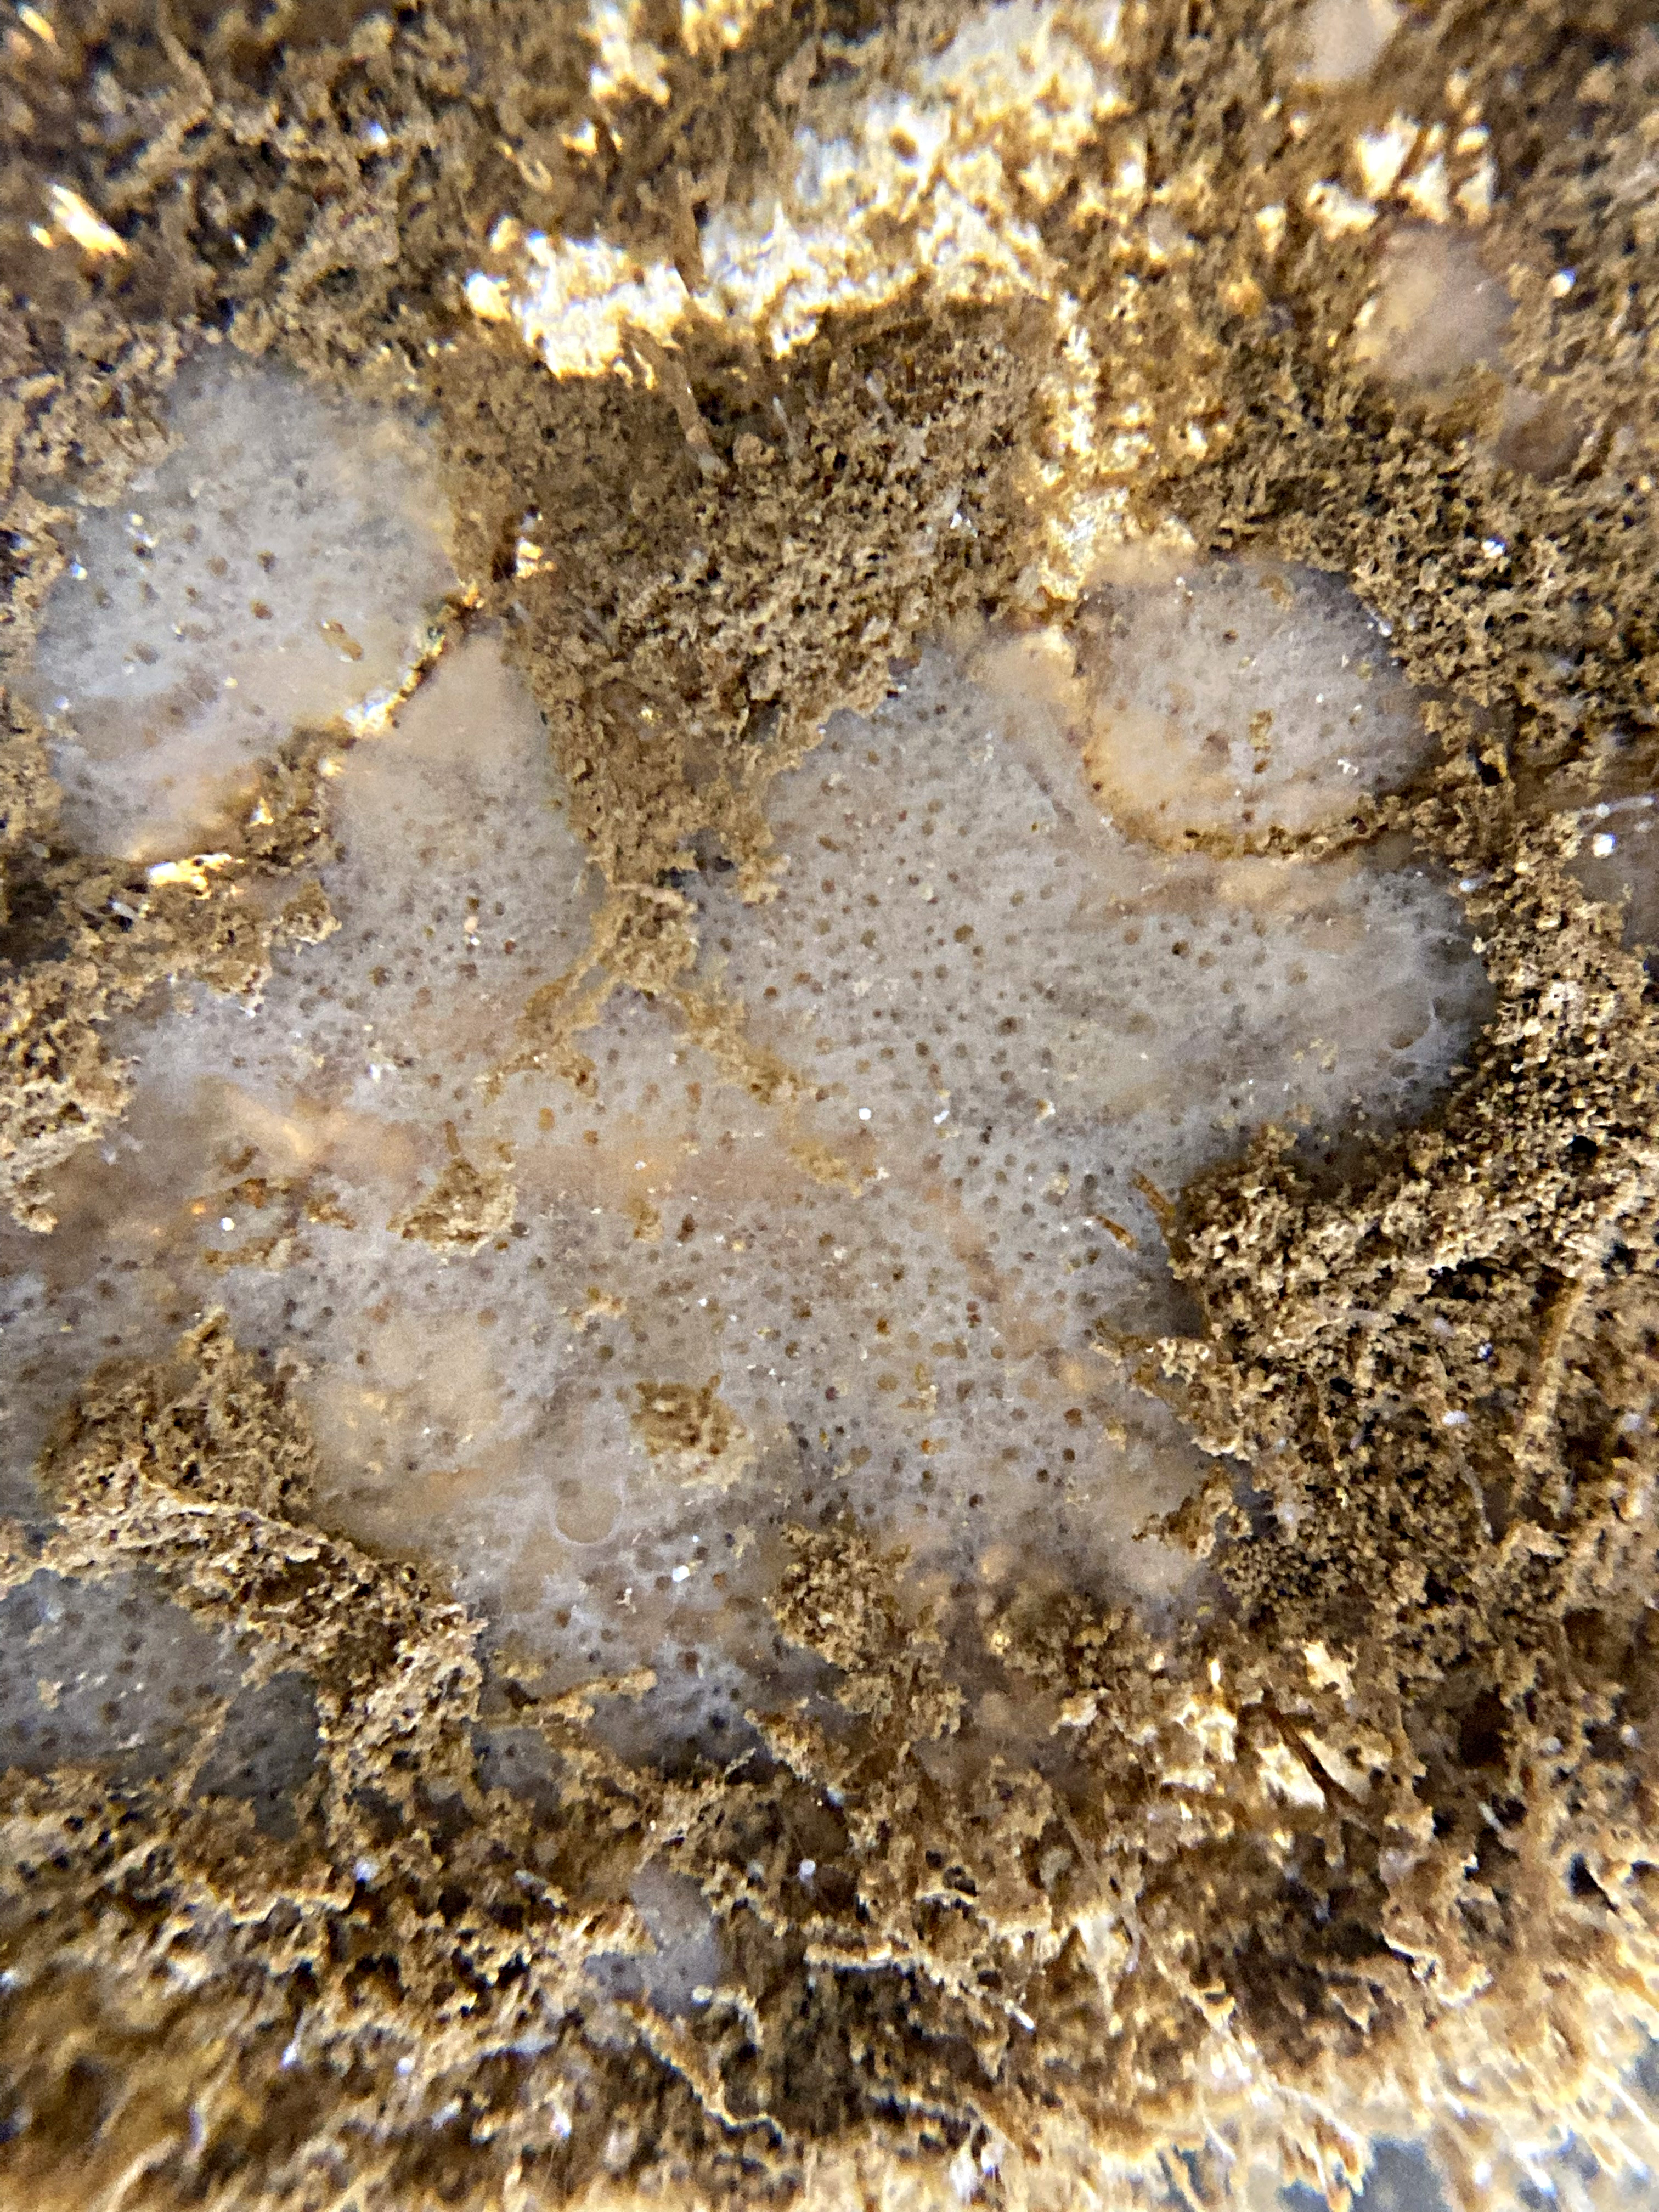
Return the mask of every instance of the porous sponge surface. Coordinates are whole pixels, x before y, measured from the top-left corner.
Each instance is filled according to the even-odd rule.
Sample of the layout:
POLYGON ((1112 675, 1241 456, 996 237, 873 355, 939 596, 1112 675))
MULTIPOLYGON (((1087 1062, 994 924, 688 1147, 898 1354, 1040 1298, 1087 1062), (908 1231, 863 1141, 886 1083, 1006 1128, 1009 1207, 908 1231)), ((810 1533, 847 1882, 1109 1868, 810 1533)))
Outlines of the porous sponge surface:
MULTIPOLYGON (((1653 1007, 1609 904, 1654 787, 1651 41, 1620 11, 892 6, 811 24, 782 9, 444 5, 388 19, 20 11, 0 60, 22 159, 0 178, 6 696, 0 703, 7 1328, 20 1347, 3 1577, 17 1595, 87 1586, 185 1610, 214 1643, 64 1617, 14 1680, 21 1730, 4 1832, 5 2187, 33 2204, 560 2200, 1255 2201, 1292 2177, 1341 2203, 1379 2135, 1426 2126, 1449 2190, 1482 2206, 1538 2185, 1614 2198, 1652 2159, 1631 2057, 1652 1984, 1653 1007), (348 576, 413 643, 387 660, 408 714, 359 691, 337 605, 300 610, 346 684, 216 789, 175 722, 64 708, 26 672, 58 578, 113 513, 118 556, 207 593, 137 494, 213 355, 348 386, 362 426, 427 410, 447 514, 405 542, 447 599, 348 576), (896 944, 870 960, 821 792, 846 737, 879 756, 853 812, 908 855, 896 944), (536 810, 451 772, 454 686, 485 702, 506 665, 545 719, 536 810), (1006 921, 931 870, 939 824, 1045 848, 1023 773, 1074 844, 1006 921), (927 756, 902 684, 994 738, 1025 824, 975 814, 967 769, 928 767, 918 822, 890 755, 927 756), (1254 691, 1273 623, 1320 600, 1347 636, 1305 722, 1254 691), (135 1745, 99 1638, 142 1679, 175 1645, 189 1727, 135 1745), (1146 1030, 1118 1054, 1042 995, 1042 962, 1074 967, 1146 1030), (1177 690, 1160 661, 1203 629, 1239 592, 1237 681, 1177 690), (975 941, 1021 978, 1029 1004, 956 1021, 975 941), (947 1501, 933 1460, 1058 1438, 947 1501), (544 1343, 525 1335, 518 1246, 563 1269, 544 1343), (1099 1192, 1153 1154, 1197 1178, 1123 1213, 1099 1192), (1153 1048, 1192 1089, 1167 1125, 1131 1092, 1153 1048), (1361 674, 1373 620, 1412 691, 1398 720, 1361 674), (1340 960, 1387 1012, 1370 1037, 1324 991, 1340 960), (1061 1274, 1087 1174, 1102 1258, 1061 1274), (1225 1054, 1195 1048, 1171 1015, 1224 1003, 1225 1054), (1164 1582, 1125 1531, 1167 1498, 1164 1582), (418 769, 373 801, 366 767, 416 741, 418 769), (139 802, 107 836, 76 811, 103 792, 139 802), (888 1263, 930 1334, 865 1289, 888 1263), (371 880, 374 824, 416 870, 371 880)), ((135 573, 109 647, 134 696, 194 650, 135 573)), ((270 621, 236 602, 198 672, 222 682, 270 621)))
MULTIPOLYGON (((672 1004, 619 992, 575 1036, 589 1067, 575 1085, 543 1067, 507 1072, 525 1008, 582 964, 599 899, 533 703, 489 632, 457 647, 383 730, 347 738, 322 762, 338 856, 319 874, 334 928, 280 955, 252 1004, 197 987, 117 1030, 135 1092, 118 1137, 59 1177, 50 1245, 13 1232, 11 1480, 21 1485, 70 1376, 109 1356, 158 1357, 180 1325, 222 1306, 241 1343, 284 1364, 320 1443, 317 1504, 331 1527, 439 1572, 485 1617, 493 1640, 537 1653, 560 1681, 650 1665, 659 1674, 632 1741, 665 1753, 735 1747, 786 1661, 764 1604, 792 1522, 848 1520, 907 1547, 915 1603, 940 1601, 967 1626, 1030 1581, 1036 1555, 1055 1586, 1191 1606, 1204 1589, 1179 1551, 1141 1530, 1201 1486, 1206 1464, 1159 1401, 1130 1383, 1125 1347, 1178 1327, 1185 1311, 1164 1249, 1172 1196, 1263 1120, 1345 1139, 1419 1116, 1476 1033, 1489 990, 1444 879, 1408 846, 1310 860, 1253 848, 1252 830, 1323 826, 1410 772, 1428 741, 1378 629, 1334 581, 1250 562, 1099 594, 1077 651, 1054 630, 922 650, 872 716, 837 714, 805 762, 767 786, 772 896, 744 902, 731 870, 703 866, 672 890, 702 948, 692 981, 770 1073, 744 1082, 672 1004), (1178 825, 1156 798, 1116 818, 1099 788, 1106 746, 1192 803, 1178 825)), ((223 436, 191 394, 170 468, 180 482, 213 472, 223 436)), ((337 423, 321 408, 293 464, 320 514, 337 459, 337 423)), ((242 519, 231 505, 195 520, 192 558, 234 558, 242 519)), ((388 532, 422 487, 384 460, 377 482, 388 532)), ((246 370, 222 387, 234 430, 262 412, 246 370)), ((270 376, 270 416, 295 435, 294 393, 270 376)), ((220 766, 238 747, 223 730, 196 739, 220 766)))

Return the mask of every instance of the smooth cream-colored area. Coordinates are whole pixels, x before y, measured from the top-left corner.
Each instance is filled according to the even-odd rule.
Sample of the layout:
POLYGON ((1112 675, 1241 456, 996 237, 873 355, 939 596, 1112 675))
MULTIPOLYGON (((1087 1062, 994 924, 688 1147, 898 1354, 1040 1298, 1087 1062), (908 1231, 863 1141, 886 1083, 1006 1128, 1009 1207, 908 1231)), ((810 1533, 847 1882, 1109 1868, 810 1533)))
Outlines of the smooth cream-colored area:
POLYGON ((1448 384, 1467 369, 1480 367, 1501 372, 1504 344, 1513 307, 1503 279, 1491 272, 1481 259, 1474 232, 1410 222, 1395 228, 1382 244, 1378 261, 1376 287, 1363 312, 1356 350, 1361 361, 1393 381, 1424 387, 1448 384))
POLYGON ((1057 658, 1070 660, 1070 681, 1054 695, 1069 724, 1098 813, 1140 839, 1178 852, 1204 842, 1214 849, 1259 849, 1276 831, 1295 836, 1338 825, 1362 803, 1400 785, 1426 760, 1430 743, 1408 690, 1389 659, 1386 634, 1337 580, 1277 562, 1193 563, 1165 584, 1102 586, 1088 598, 1065 647, 1045 655, 1055 677, 1057 658))
POLYGON ((1308 56, 1304 79, 1309 84, 1330 88, 1349 85, 1367 76, 1406 16, 1395 0, 1313 0, 1306 12, 1304 28, 1308 56))

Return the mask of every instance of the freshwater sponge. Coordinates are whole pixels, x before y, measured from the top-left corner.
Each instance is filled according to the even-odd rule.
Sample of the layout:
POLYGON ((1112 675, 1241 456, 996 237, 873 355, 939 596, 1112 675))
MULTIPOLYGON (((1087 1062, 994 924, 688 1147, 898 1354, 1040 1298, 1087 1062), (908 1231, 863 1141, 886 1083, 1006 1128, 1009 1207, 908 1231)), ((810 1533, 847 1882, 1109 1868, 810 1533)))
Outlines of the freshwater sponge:
POLYGON ((0 2194, 41 2206, 561 2203, 1259 2203, 1299 2181, 1343 2207, 1387 2137, 1419 2142, 1458 2203, 1624 2203, 1655 2161, 1641 2053, 1652 2007, 1654 869, 1650 161, 1659 48, 1617 7, 1476 18, 1370 0, 1225 7, 628 5, 482 10, 460 0, 386 16, 20 10, 0 91, 23 155, 0 185, 5 687, 0 717, 0 1747, 10 1771, 0 1864, 0 2194))

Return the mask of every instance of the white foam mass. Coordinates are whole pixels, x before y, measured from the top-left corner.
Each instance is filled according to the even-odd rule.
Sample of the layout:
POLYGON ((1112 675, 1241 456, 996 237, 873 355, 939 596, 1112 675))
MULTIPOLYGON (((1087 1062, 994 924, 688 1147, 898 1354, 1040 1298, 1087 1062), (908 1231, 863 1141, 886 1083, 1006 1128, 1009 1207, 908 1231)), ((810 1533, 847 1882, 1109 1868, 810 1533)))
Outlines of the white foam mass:
MULTIPOLYGON (((530 994, 581 962, 602 890, 566 822, 538 711, 487 631, 452 649, 386 732, 343 745, 333 793, 341 856, 323 872, 339 932, 283 952, 257 1006, 187 986, 116 1032, 137 1085, 126 1120, 59 1175, 52 1237, 0 1237, 0 1308, 9 1382, 0 1435, 14 1491, 76 1381, 110 1353, 151 1354, 211 1307, 287 1372, 319 1439, 323 1521, 385 1552, 421 1558, 564 1681, 648 1663, 659 1687, 608 1723, 630 1751, 734 1745, 746 1706, 809 1688, 815 1671, 780 1646, 764 1607, 788 1522, 847 1520, 909 1550, 913 1592, 943 1597, 953 1630, 1033 1575, 1160 1607, 1201 1595, 1185 1557, 1135 1530, 1188 1493, 1206 1468, 1169 1413, 1128 1382, 1122 1341, 1187 1324, 1159 1225, 1164 1200, 1268 1119, 1339 1133, 1420 1115, 1482 1018, 1486 989, 1449 890, 1402 849, 1353 852, 1316 864, 1237 851, 1259 828, 1322 824, 1423 759, 1421 729, 1366 617, 1330 579, 1220 568, 1171 585, 1101 591, 1073 630, 924 652, 873 716, 836 715, 817 750, 767 795, 784 867, 771 902, 745 907, 718 859, 682 884, 702 937, 698 988, 746 1011, 749 1038, 793 1072, 771 1104, 729 1080, 665 1006, 617 991, 579 1040, 593 1068, 580 1089, 545 1071, 495 1079, 530 994), (1136 801, 1104 807, 1096 771, 1110 749, 1136 801)), ((991 1673, 973 1677, 981 1735, 1018 1743, 1048 1723, 1010 1703, 991 1673)), ((384 471, 390 514, 410 495, 384 471)))
POLYGON ((295 725, 375 708, 429 650, 428 623, 453 585, 434 474, 414 428, 398 417, 219 354, 185 371, 170 415, 175 445, 158 466, 134 479, 118 507, 85 510, 75 538, 73 563, 49 600, 28 692, 53 729, 65 832, 86 850, 147 860, 185 852, 211 831, 234 837, 235 802, 259 759, 269 757, 295 725))

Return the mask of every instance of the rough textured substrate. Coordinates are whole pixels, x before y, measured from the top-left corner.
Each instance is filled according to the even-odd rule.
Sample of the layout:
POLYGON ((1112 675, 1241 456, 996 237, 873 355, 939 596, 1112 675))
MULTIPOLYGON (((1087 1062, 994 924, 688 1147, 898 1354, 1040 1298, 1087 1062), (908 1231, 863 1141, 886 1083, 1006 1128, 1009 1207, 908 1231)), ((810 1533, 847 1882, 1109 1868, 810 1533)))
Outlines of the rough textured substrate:
MULTIPOLYGON (((803 1533, 775 1603, 781 1628, 842 1671, 844 1725, 765 1723, 775 1763, 737 1776, 665 1781, 611 1759, 584 1730, 582 1703, 477 1672, 473 1627, 418 1577, 322 1536, 307 1523, 310 1450, 278 1389, 212 1328, 86 1398, 52 1467, 63 1514, 44 1546, 20 1528, 6 1570, 145 1569, 212 1626, 234 1623, 252 1682, 309 1679, 321 1751, 290 1836, 194 1796, 195 1762, 151 1784, 82 1771, 12 1785, 2 1906, 10 2103, 0 2173, 14 2201, 125 2204, 1215 2198, 1254 2158, 1316 2181, 1335 2202, 1364 2136, 1414 2113, 1459 2193, 1515 2179, 1515 2160, 1570 2124, 1615 2173, 1642 2123, 1618 2079, 1638 2021, 1652 2014, 1655 1008, 1613 912, 1589 902, 1565 866, 1581 808, 1646 788, 1654 775, 1652 315, 1659 268, 1646 179, 1659 107, 1652 50, 1618 7, 1419 11, 1365 90, 1289 102, 1288 10, 1133 9, 1122 28, 1124 78, 1152 185, 1186 242, 1137 266, 1101 244, 1066 193, 1035 220, 1138 417, 1137 495, 1201 541, 1346 572, 1425 687, 1444 749, 1414 823, 1457 869, 1499 1001, 1476 1066, 1438 1125, 1381 1152, 1340 1198, 1302 1182, 1268 1134, 1237 1168, 1186 1194, 1181 1226, 1205 1329, 1144 1355, 1201 1441, 1234 1455, 1237 1479, 1184 1516, 1234 1608, 1161 1650, 1127 1619, 1044 1599, 991 1632, 1014 1676, 1061 1701, 1073 1762, 1062 1781, 993 1770, 945 1787, 915 1754, 953 1716, 934 1646, 903 1616, 881 1560, 835 1530, 803 1533), (1498 196, 1484 247, 1517 301, 1510 368, 1552 412, 1549 467, 1522 473, 1493 457, 1501 392, 1476 379, 1447 396, 1390 396, 1342 343, 1366 292, 1369 237, 1308 188, 1341 171, 1353 131, 1395 110, 1486 129, 1498 196), (696 1881, 722 1925, 726 1971, 689 2010, 595 1991, 584 1961, 633 1935, 644 1862, 696 1881), (543 1746, 535 1793, 490 1791, 478 1722, 543 1746)), ((417 393, 442 411, 471 606, 512 623, 603 869, 606 972, 671 994, 690 965, 683 915, 647 894, 702 838, 763 872, 743 748, 809 743, 836 705, 866 706, 898 648, 923 629, 1029 601, 1040 515, 1017 458, 1031 437, 1047 319, 1035 307, 930 308, 925 294, 827 324, 785 361, 687 334, 681 380, 555 382, 507 334, 479 328, 459 287, 501 210, 660 258, 687 253, 688 210, 749 201, 814 88, 880 76, 952 27, 948 10, 755 10, 747 37, 698 58, 664 40, 668 98, 612 101, 616 138, 593 160, 582 142, 594 45, 542 7, 153 16, 138 6, 7 33, 7 132, 21 142, 0 185, 7 621, 25 639, 60 559, 58 512, 75 489, 112 496, 153 449, 168 380, 199 337, 417 393), (33 239, 40 180, 58 179, 117 228, 125 251, 33 239), (977 532, 941 550, 916 514, 959 483, 977 532), (515 578, 520 528, 538 509, 546 560, 515 578), (637 708, 657 706, 670 735, 639 742, 637 708)), ((52 1164, 121 1109, 98 1024, 110 1005, 185 969, 252 983, 276 931, 328 926, 303 871, 326 834, 316 744, 301 734, 269 769, 269 826, 198 895, 55 841, 40 730, 15 698, 0 757, 8 910, 3 1158, 19 1212, 46 1229, 52 1164)), ((538 1049, 580 1075, 580 1037, 556 1006, 538 1049)))

